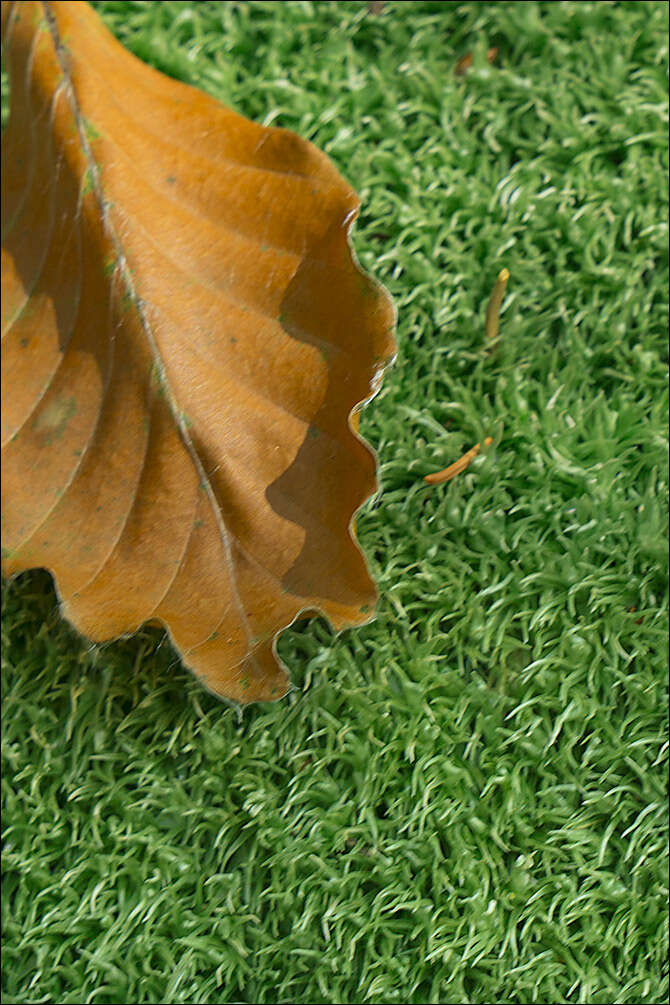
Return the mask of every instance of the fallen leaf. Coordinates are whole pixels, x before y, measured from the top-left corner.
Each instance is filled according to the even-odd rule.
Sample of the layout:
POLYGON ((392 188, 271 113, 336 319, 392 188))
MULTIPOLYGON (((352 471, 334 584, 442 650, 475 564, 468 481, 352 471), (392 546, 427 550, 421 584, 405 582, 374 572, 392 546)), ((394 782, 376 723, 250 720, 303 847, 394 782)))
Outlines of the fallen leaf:
POLYGON ((377 595, 354 535, 353 514, 376 488, 375 456, 357 435, 356 406, 371 397, 394 350, 394 311, 386 291, 360 272, 347 241, 359 200, 325 155, 291 132, 253 124, 192 87, 167 78, 125 51, 86 3, 2 3, 2 33, 11 86, 11 109, 2 149, 2 351, 3 571, 8 575, 40 566, 54 575, 63 613, 82 634, 97 642, 133 632, 148 621, 165 625, 185 664, 216 694, 241 702, 279 697, 288 689, 286 674, 274 651, 278 631, 307 611, 322 610, 337 629, 369 620, 377 595))

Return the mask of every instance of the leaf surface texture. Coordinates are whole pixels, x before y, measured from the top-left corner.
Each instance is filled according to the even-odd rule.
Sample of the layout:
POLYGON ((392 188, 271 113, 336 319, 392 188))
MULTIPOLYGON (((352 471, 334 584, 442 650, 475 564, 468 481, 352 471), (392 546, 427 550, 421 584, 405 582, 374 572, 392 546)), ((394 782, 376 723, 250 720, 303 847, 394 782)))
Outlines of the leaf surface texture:
POLYGON ((2 152, 2 350, 3 570, 8 576, 39 565, 53 572, 64 614, 82 634, 95 641, 109 640, 153 621, 165 625, 183 660, 211 691, 239 702, 277 698, 287 691, 287 676, 275 653, 276 634, 303 612, 321 609, 336 628, 368 621, 377 597, 353 529, 354 513, 376 488, 375 457, 356 433, 356 407, 370 397, 394 351, 394 311, 387 293, 357 267, 347 239, 359 200, 325 155, 291 132, 255 125, 194 88, 165 77, 124 50, 86 3, 2 3, 3 46, 11 84, 11 107, 2 152))

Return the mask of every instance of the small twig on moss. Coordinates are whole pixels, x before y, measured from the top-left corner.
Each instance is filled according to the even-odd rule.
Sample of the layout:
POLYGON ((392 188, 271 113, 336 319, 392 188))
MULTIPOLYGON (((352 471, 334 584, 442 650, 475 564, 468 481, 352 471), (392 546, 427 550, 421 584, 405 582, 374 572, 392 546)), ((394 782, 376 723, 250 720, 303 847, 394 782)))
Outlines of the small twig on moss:
MULTIPOLYGON (((486 313, 486 336, 488 340, 494 340, 498 334, 500 309, 509 275, 507 268, 503 268, 499 274, 488 303, 486 313)), ((440 484, 448 481, 465 470, 481 449, 481 442, 477 444, 456 461, 441 471, 425 476, 424 480, 428 485, 440 484)), ((486 437, 483 444, 487 448, 493 441, 492 437, 486 437)))
MULTIPOLYGON (((432 485, 447 482, 457 475, 464 471, 480 451, 482 444, 478 443, 459 459, 440 472, 430 474, 424 477, 425 482, 432 485)), ((493 437, 486 437, 483 444, 486 448, 493 443, 493 437)))
POLYGON ((509 277, 509 271, 504 267, 500 272, 492 292, 487 306, 486 317, 486 335, 487 339, 492 340, 497 337, 499 329, 499 319, 500 309, 509 277))

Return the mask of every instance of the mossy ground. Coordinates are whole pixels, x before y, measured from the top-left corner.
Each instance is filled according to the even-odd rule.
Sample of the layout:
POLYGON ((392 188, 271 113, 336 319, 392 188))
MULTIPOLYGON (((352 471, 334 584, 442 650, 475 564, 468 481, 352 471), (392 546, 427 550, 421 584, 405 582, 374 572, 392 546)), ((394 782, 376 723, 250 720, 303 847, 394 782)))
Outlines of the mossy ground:
POLYGON ((335 636, 321 619, 283 634, 280 647, 297 689, 283 702, 238 712, 213 700, 179 665, 158 632, 93 650, 60 620, 51 581, 43 571, 22 576, 5 588, 3 607, 3 992, 5 1002, 647 1003, 667 1001, 667 293, 667 3, 388 3, 378 17, 363 3, 101 3, 97 9, 125 45, 164 71, 201 87, 253 119, 291 127, 326 150, 363 199, 354 245, 364 266, 389 287, 398 307, 399 359, 362 419, 362 431, 379 452, 384 493, 358 518, 359 535, 383 594, 376 622, 335 636), (511 272, 496 352, 485 345, 483 311, 501 266, 511 272), (422 475, 445 466, 489 434, 495 445, 452 483, 429 488, 422 475), (453 69, 468 51, 474 64, 462 78, 453 69))

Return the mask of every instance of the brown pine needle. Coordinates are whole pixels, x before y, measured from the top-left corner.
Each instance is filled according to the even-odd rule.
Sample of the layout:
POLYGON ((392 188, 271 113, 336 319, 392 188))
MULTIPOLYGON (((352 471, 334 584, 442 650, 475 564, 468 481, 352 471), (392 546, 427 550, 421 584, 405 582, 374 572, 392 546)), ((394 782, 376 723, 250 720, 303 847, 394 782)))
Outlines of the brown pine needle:
POLYGON ((488 339, 495 339, 498 334, 500 309, 504 295, 507 282, 509 278, 509 271, 504 267, 499 274, 488 303, 486 313, 486 335, 488 339))
MULTIPOLYGON (((458 60, 454 69, 455 76, 464 76, 471 68, 473 64, 473 53, 469 50, 465 55, 458 60)), ((498 55, 498 48, 492 47, 487 50, 486 58, 489 64, 493 65, 498 55)))
POLYGON ((464 56, 459 59, 455 67, 454 72, 455 76, 461 76, 465 75, 472 65, 473 61, 473 56, 471 52, 467 52, 464 56))
MULTIPOLYGON (((504 267, 499 273, 488 303, 486 313, 486 335, 488 339, 493 340, 498 336, 500 309, 509 277, 509 271, 504 267)), ((480 451, 482 444, 477 443, 459 459, 441 471, 424 476, 424 481, 431 485, 445 483, 464 471, 480 451)), ((493 443, 493 437, 486 437, 483 444, 486 448, 493 443)))
MULTIPOLYGON (((482 444, 478 443, 460 458, 442 471, 425 476, 425 482, 432 485, 447 482, 457 475, 464 471, 479 452, 482 444)), ((486 437, 483 444, 486 448, 493 443, 493 437, 486 437)))

